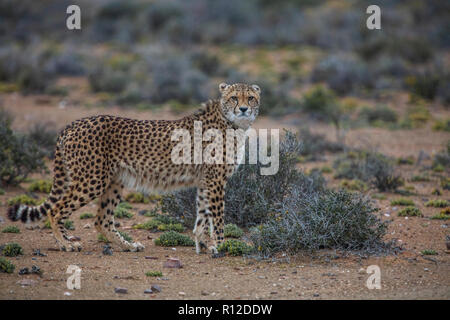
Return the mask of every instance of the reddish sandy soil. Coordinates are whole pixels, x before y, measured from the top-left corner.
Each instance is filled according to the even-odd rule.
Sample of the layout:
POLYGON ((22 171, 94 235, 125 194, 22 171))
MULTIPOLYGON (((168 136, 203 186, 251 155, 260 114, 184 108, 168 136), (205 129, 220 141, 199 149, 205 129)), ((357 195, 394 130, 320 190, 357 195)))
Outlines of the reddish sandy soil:
MULTIPOLYGON (((153 241, 159 234, 130 228, 134 224, 149 219, 138 215, 138 211, 150 206, 141 204, 133 204, 135 216, 131 219, 118 219, 121 228, 147 247, 142 253, 121 252, 114 246, 113 256, 102 255, 103 243, 98 242, 92 219, 80 220, 79 215, 84 212, 96 213, 96 205, 92 203, 72 215, 75 227, 72 234, 80 237, 84 247, 82 252, 59 252, 49 229, 40 228, 28 230, 25 225, 8 221, 6 217, 7 199, 26 191, 27 184, 5 189, 6 193, 0 196, 0 228, 10 225, 16 225, 22 230, 20 234, 0 233, 0 243, 19 242, 24 250, 24 255, 10 259, 17 267, 13 274, 0 273, 0 299, 450 299, 450 252, 446 246, 445 237, 450 234, 448 221, 429 219, 441 209, 424 207, 426 200, 438 198, 450 200, 450 192, 444 190, 441 196, 431 196, 431 190, 439 185, 439 178, 435 175, 430 182, 412 182, 408 180, 420 170, 417 166, 408 165, 398 167, 408 184, 414 186, 416 195, 410 197, 423 212, 424 217, 398 217, 396 213, 401 207, 394 208, 390 204, 390 200, 400 195, 386 193, 387 200, 377 200, 382 220, 392 220, 386 240, 397 238, 404 250, 396 255, 364 258, 332 251, 321 251, 313 256, 298 256, 266 261, 236 257, 213 259, 208 255, 196 255, 192 247, 165 248, 154 245, 153 241), (67 267, 72 264, 82 268, 80 290, 70 290, 66 288, 67 267), (368 275, 365 270, 369 265, 379 265, 381 272, 381 289, 369 290, 366 286, 368 275), (18 275, 19 269, 37 264, 43 271, 42 275, 18 275), (164 268, 163 263, 170 257, 179 258, 184 266, 179 269, 164 268), (143 294, 154 283, 162 288, 160 293, 143 294), (154 278, 145 276, 146 271, 161 271, 164 277, 154 278), (426 249, 436 250, 437 255, 425 256, 420 253, 426 249), (116 287, 128 288, 128 294, 114 293, 116 287), (48 256, 40 257, 32 255, 34 249, 39 249, 48 256), (83 228, 88 222, 92 228, 83 228)), ((179 117, 168 110, 148 111, 127 110, 114 107, 106 109, 95 106, 95 99, 88 95, 84 80, 77 80, 70 83, 78 88, 63 104, 61 98, 45 96, 22 96, 15 94, 4 95, 2 101, 5 108, 15 115, 14 130, 25 130, 31 123, 47 121, 59 128, 78 118, 96 114, 113 114, 144 119, 168 119, 179 117), (81 106, 88 104, 93 107, 81 106)), ((392 156, 417 156, 421 150, 431 156, 442 149, 450 138, 449 133, 435 132, 428 127, 415 130, 390 130, 374 128, 351 130, 347 136, 347 143, 356 146, 370 146, 392 156)), ((288 117, 280 119, 259 118, 255 128, 296 128, 299 120, 288 117)), ((330 126, 314 126, 313 130, 334 138, 334 131, 330 126)), ((331 163, 333 156, 326 156, 326 162, 308 163, 300 166, 309 169, 331 163)), ((449 116, 448 112, 438 109, 434 117, 449 116)), ((34 174, 31 178, 51 178, 51 175, 34 174)), ((329 185, 336 185, 331 176, 326 174, 329 185)))

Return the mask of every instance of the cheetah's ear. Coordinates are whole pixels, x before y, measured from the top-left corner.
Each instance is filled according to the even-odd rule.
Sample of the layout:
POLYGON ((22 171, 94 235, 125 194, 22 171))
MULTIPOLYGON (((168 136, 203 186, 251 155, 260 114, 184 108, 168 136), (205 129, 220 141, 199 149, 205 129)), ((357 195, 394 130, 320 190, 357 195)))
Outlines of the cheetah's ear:
POLYGON ((251 85, 252 89, 259 93, 260 93, 261 90, 259 86, 255 84, 251 85))
POLYGON ((225 83, 220 83, 219 85, 219 89, 222 94, 226 88, 228 88, 229 85, 225 83))

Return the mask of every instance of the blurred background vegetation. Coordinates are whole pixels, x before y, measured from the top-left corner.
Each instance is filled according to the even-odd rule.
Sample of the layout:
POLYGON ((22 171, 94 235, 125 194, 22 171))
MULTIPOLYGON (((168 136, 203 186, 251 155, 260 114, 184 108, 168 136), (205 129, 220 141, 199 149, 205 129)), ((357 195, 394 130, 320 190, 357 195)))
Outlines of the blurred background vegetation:
MULTIPOLYGON (((381 104, 386 96, 398 90, 406 90, 417 105, 421 101, 437 101, 447 106, 450 102, 449 61, 449 1, 387 1, 382 4, 382 30, 370 30, 366 28, 366 9, 371 1, 359 0, 350 1, 296 0, 232 0, 222 1, 190 0, 147 1, 143 0, 119 1, 115 0, 81 1, 66 0, 24 1, 1 0, 0 9, 0 92, 44 93, 60 95, 67 94, 67 89, 54 84, 59 76, 87 76, 92 92, 99 96, 104 104, 147 109, 170 104, 174 110, 182 110, 217 95, 216 85, 221 81, 235 81, 256 82, 263 87, 264 97, 263 113, 277 116, 305 110, 314 117, 338 123, 356 108, 354 101, 341 99, 348 96, 376 99, 381 104), (72 31, 66 29, 66 8, 71 4, 78 4, 81 9, 82 30, 72 31), (306 90, 308 99, 301 99, 306 90)), ((392 124, 397 122, 397 115, 382 106, 374 109, 364 109, 361 116, 365 121, 392 124)), ((413 126, 425 116, 417 113, 413 119, 405 118, 401 123, 403 127, 413 126)))

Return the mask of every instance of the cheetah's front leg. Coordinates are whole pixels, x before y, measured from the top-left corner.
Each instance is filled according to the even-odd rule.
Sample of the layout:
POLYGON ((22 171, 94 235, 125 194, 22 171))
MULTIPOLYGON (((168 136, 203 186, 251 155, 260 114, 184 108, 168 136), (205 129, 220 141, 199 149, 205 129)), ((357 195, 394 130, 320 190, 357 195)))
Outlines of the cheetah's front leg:
POLYGON ((224 191, 225 187, 224 184, 218 181, 211 181, 207 190, 201 189, 199 187, 198 200, 198 214, 196 224, 194 231, 196 242, 196 249, 199 254, 201 247, 201 240, 204 239, 208 229, 211 240, 211 243, 207 244, 206 246, 215 257, 218 253, 217 247, 224 241, 224 191))

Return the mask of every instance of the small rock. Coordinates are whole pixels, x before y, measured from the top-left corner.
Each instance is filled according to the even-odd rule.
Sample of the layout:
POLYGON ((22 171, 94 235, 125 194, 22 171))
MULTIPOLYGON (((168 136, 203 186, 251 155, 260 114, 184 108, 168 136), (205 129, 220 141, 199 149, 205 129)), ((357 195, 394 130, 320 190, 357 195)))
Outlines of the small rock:
POLYGON ((313 295, 314 297, 318 297, 321 295, 318 293, 314 293, 313 295))
POLYGON ((30 279, 22 279, 24 280, 20 280, 16 282, 22 286, 31 286, 35 284, 35 281, 30 279))
POLYGON ((265 279, 267 277, 263 276, 258 276, 259 279, 265 279))
POLYGON ((166 268, 182 268, 182 264, 180 260, 176 258, 170 258, 165 262, 164 263, 163 267, 166 268))
POLYGON ((201 295, 204 296, 208 296, 209 294, 209 293, 205 291, 201 291, 201 295))
POLYGON ((162 290, 160 286, 155 284, 153 285, 151 285, 151 290, 157 292, 161 292, 162 290))
POLYGON ((274 295, 279 293, 275 291, 271 291, 273 292, 270 292, 270 294, 274 295))
POLYGON ((144 215, 148 213, 150 211, 143 209, 145 210, 141 210, 137 213, 140 215, 144 215))
POLYGON ((178 294, 182 296, 185 296, 187 294, 184 292, 180 291, 178 294))
POLYGON ((37 274, 41 275, 42 273, 41 269, 37 265, 33 265, 31 271, 31 273, 37 274))
POLYGON ((144 292, 144 294, 152 294, 153 293, 152 289, 146 289, 144 292))
POLYGON ((128 293, 128 290, 125 288, 117 287, 114 289, 115 293, 126 294, 128 293))
POLYGON ((103 248, 103 252, 102 250, 103 255, 112 255, 113 253, 113 252, 110 246, 108 245, 104 245, 103 248))
POLYGON ((153 260, 157 260, 159 258, 157 257, 149 256, 145 256, 145 259, 153 260))
POLYGON ((86 224, 82 227, 85 229, 87 229, 91 228, 91 224, 89 223, 86 224))
POLYGON ((23 275, 28 274, 30 273, 29 269, 26 267, 19 270, 19 275, 23 275))
POLYGON ((69 292, 64 292, 64 295, 66 296, 70 296, 73 294, 69 292))
POLYGON ((424 271, 429 271, 429 269, 428 268, 424 268, 424 271))
POLYGON ((1 218, 0 216, 0 223, 4 223, 5 221, 2 216, 1 218))

